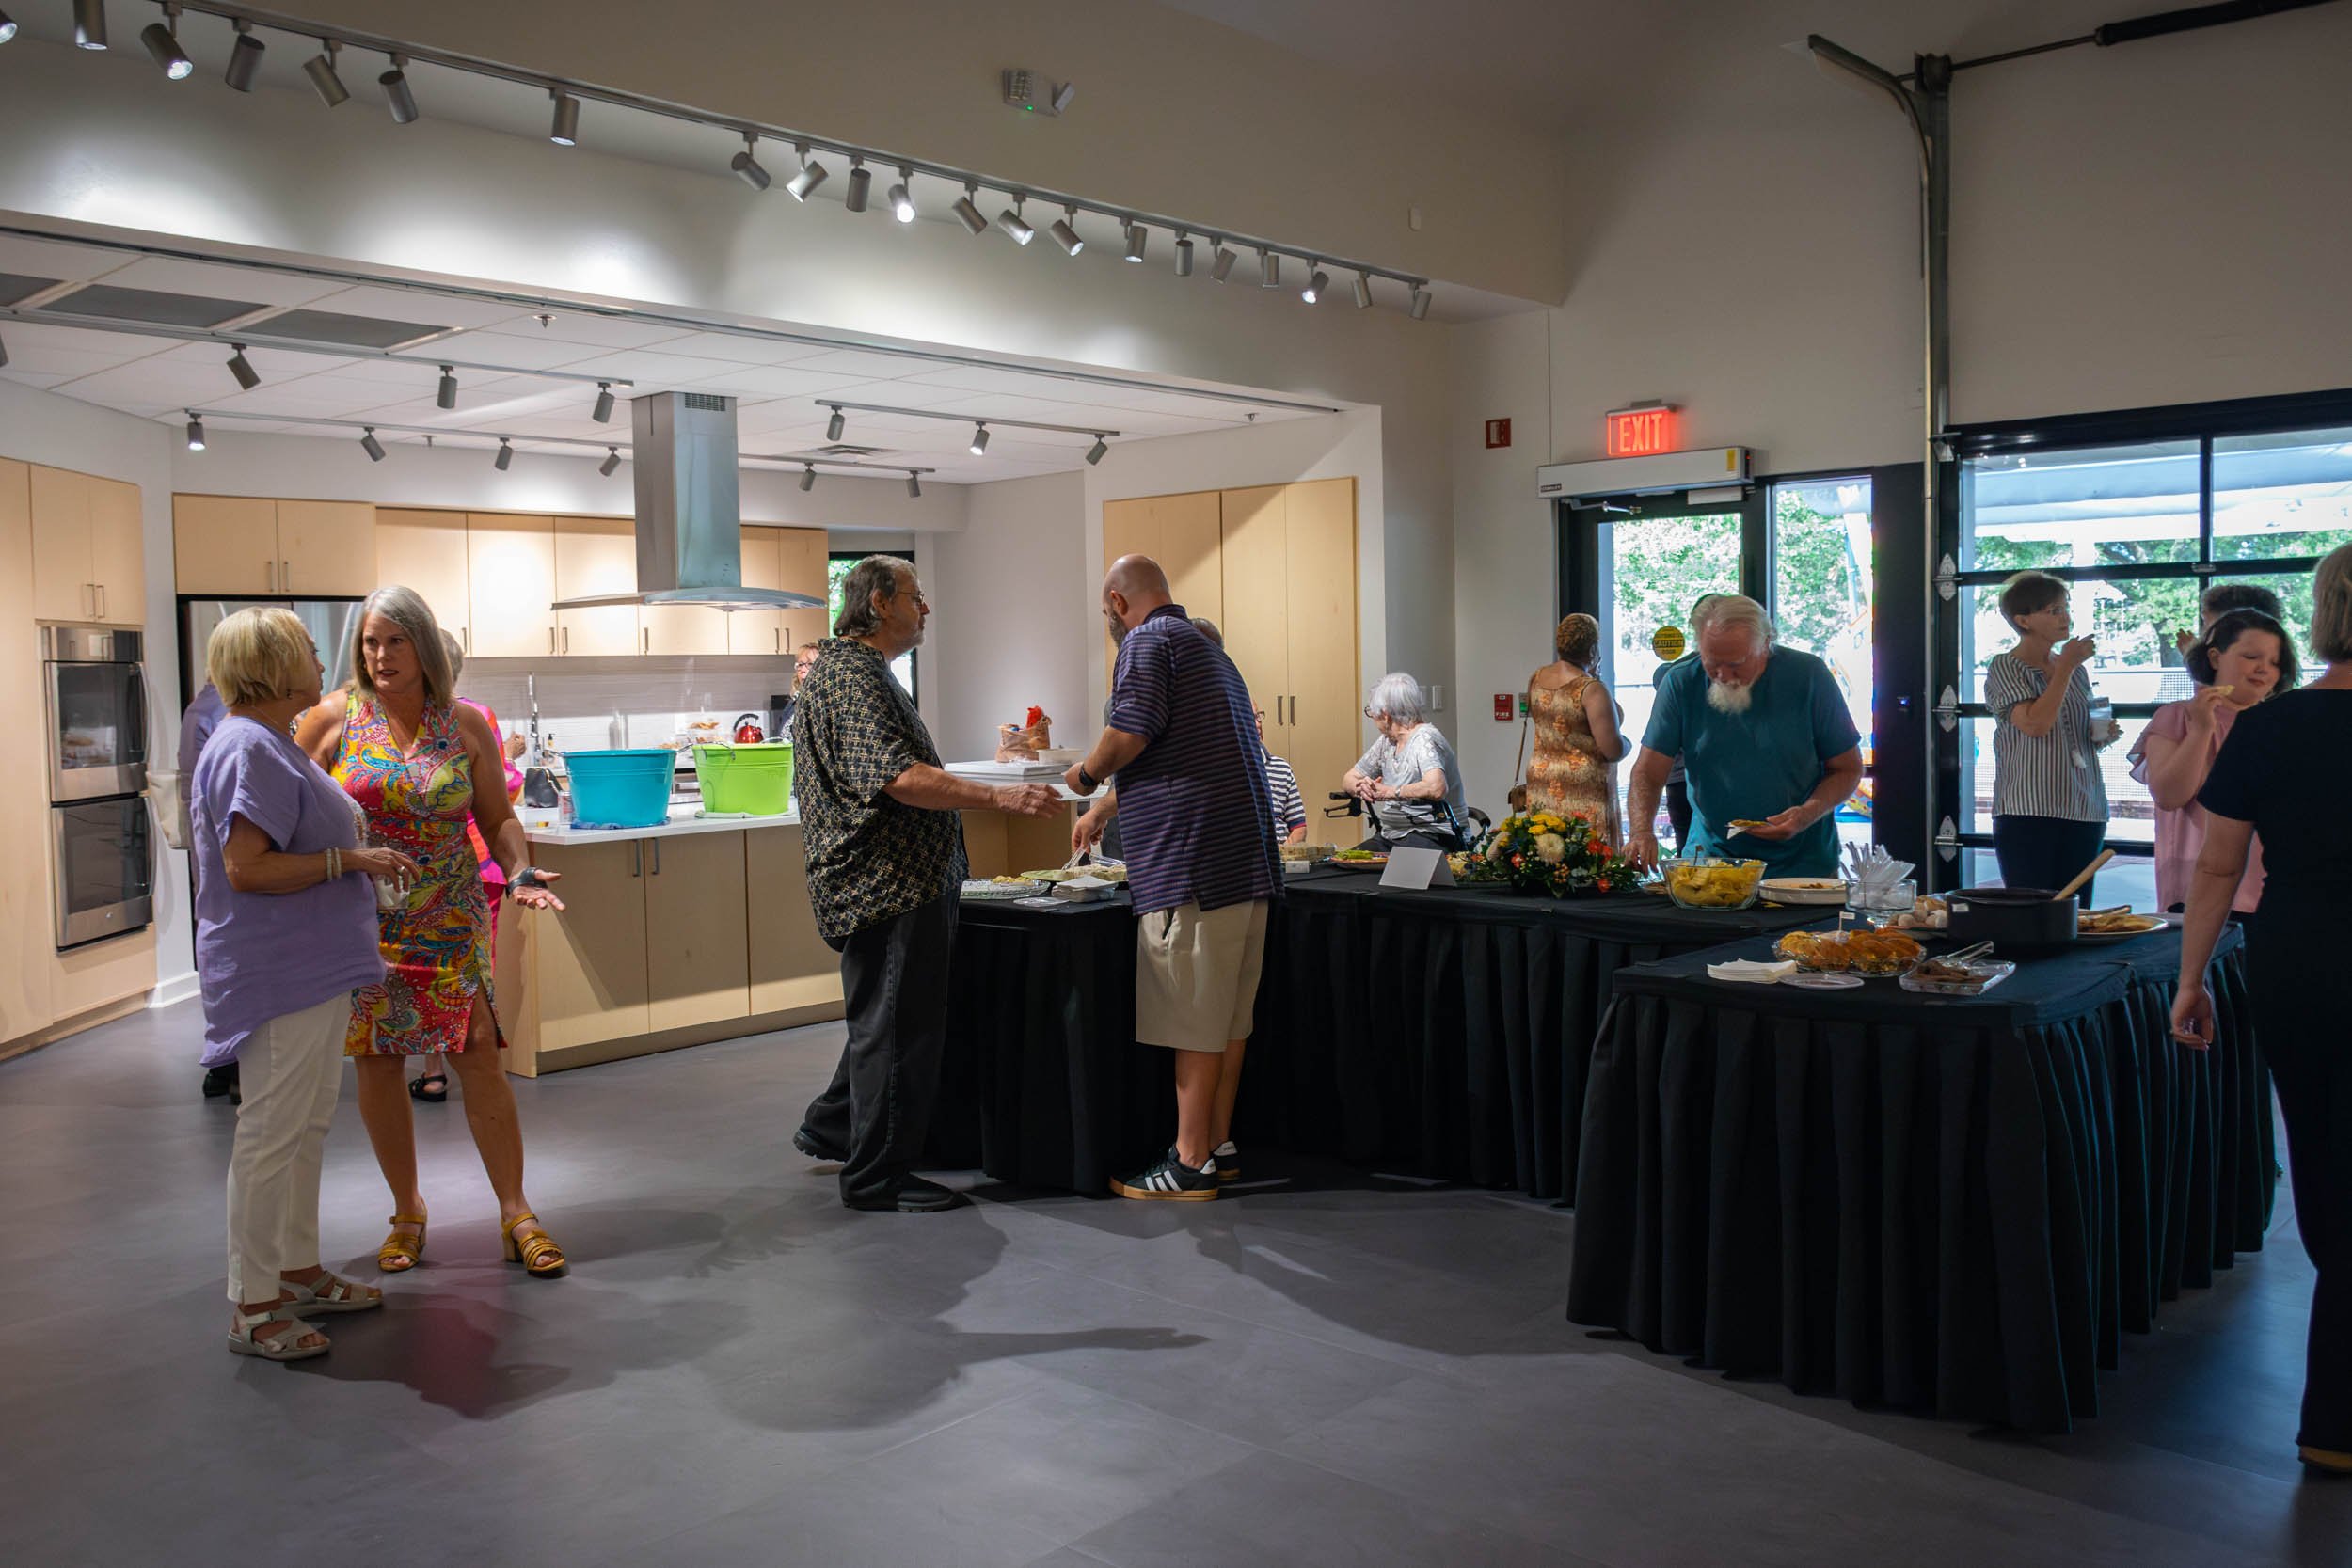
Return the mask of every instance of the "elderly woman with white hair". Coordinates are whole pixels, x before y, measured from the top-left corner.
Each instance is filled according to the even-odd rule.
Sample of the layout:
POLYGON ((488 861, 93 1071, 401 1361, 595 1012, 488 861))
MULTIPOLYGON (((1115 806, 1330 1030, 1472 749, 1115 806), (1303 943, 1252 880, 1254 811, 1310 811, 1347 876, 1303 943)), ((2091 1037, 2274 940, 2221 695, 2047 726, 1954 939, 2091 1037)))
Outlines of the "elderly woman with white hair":
POLYGON ((1776 645, 1774 629, 1761 604, 1744 595, 1725 594, 1704 601, 1693 620, 1697 658, 1676 664, 1662 676, 1629 787, 1629 858, 1652 865, 1659 856, 1654 826, 1660 800, 1676 756, 1683 757, 1694 817, 1688 852, 1762 860, 1772 876, 1836 876, 1839 858, 1833 814, 1851 796, 1862 776, 1859 737, 1834 675, 1819 657, 1776 645))
POLYGON ((381 1291, 337 1278, 320 1263, 318 1208, 323 1145, 340 1090, 341 1045, 355 990, 382 980, 369 874, 404 879, 417 868, 399 852, 361 847, 358 812, 331 779, 287 737, 296 716, 319 701, 323 671, 308 630, 287 609, 258 606, 226 617, 207 644, 208 673, 226 708, 191 770, 190 813, 199 874, 195 895, 197 969, 205 1019, 205 1065, 242 1063, 242 1094, 228 1178, 230 1347, 236 1354, 286 1362, 325 1354, 329 1341, 300 1320, 305 1313, 358 1311, 382 1306, 381 1291))
POLYGON ((1459 768, 1449 741, 1425 718, 1426 700, 1420 683, 1408 673, 1397 672, 1385 674, 1370 692, 1364 713, 1377 727, 1380 736, 1343 778, 1343 789, 1369 805, 1375 836, 1388 844, 1452 849, 1465 846, 1468 821, 1459 768))
POLYGON ((514 1098, 498 1056, 500 1041, 490 996, 490 919, 483 878, 466 832, 469 813, 506 875, 511 899, 524 909, 562 910, 548 885, 557 876, 530 866, 528 842, 503 786, 504 760, 497 736, 480 711, 456 701, 441 629, 421 596, 405 587, 386 587, 363 602, 353 646, 354 689, 342 703, 326 702, 307 716, 296 737, 364 811, 372 837, 405 851, 421 868, 415 885, 379 914, 385 981, 354 993, 344 1049, 358 1062, 359 1109, 395 1204, 390 1231, 378 1252, 378 1267, 390 1274, 415 1267, 424 1249, 427 1212, 421 1195, 404 1058, 445 1052, 461 1085, 469 1128, 500 1206, 505 1256, 537 1277, 563 1274, 566 1259, 530 1209, 523 1191, 523 1149, 514 1098))

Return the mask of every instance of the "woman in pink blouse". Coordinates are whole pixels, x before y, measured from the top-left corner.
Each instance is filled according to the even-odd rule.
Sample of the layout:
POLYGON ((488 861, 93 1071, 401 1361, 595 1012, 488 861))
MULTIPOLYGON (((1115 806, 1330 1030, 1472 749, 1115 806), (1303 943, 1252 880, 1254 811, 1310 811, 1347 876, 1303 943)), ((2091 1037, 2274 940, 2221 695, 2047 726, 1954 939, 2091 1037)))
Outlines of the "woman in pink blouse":
MULTIPOLYGON (((2158 904, 2169 910, 2184 907, 2205 836, 2205 815, 2196 799, 2237 715, 2298 681, 2298 669, 2292 642, 2278 621, 2259 611, 2240 610, 2222 614, 2186 652, 2187 670, 2200 688, 2195 696, 2159 708, 2145 729, 2133 774, 2150 789, 2155 804, 2155 866, 2158 904)), ((2254 843, 2233 906, 2235 913, 2251 913, 2259 905, 2265 878, 2260 843, 2254 843)))

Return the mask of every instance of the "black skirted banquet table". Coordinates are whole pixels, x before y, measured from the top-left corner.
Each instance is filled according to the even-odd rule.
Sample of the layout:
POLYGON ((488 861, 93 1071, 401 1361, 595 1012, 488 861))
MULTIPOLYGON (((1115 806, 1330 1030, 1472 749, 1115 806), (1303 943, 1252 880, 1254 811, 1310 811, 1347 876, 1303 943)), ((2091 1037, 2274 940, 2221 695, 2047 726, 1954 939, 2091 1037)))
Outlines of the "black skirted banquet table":
MULTIPOLYGON (((1287 878, 1273 921, 1234 1132, 1239 1143, 1339 1159, 1392 1173, 1562 1196, 1573 1176, 1587 1061, 1617 973, 1628 965, 1814 923, 1822 910, 1681 911, 1660 895, 1629 894, 1555 901, 1495 889, 1383 890, 1373 873, 1326 871, 1287 878)), ((950 1026, 930 1157, 1012 1183, 1091 1193, 1164 1150, 1173 1130, 1173 1097, 1166 1053, 1134 1043, 1134 914, 1125 895, 1101 904, 1042 909, 999 900, 964 900, 950 973, 950 1026)))
POLYGON ((2180 939, 2173 930, 2024 962, 2011 980, 1978 998, 1922 998, 1882 979, 1841 992, 1713 981, 1707 961, 1765 955, 1762 942, 1626 969, 1595 1048, 1583 1113, 1568 1319, 1621 1330, 1653 1350, 1857 1401, 2053 1433, 2097 1410, 2095 1371, 2116 1366, 2121 1333, 2151 1329, 2159 1303, 2262 1245, 2276 1184, 2270 1093, 2247 1011, 2242 940, 2227 930, 2209 980, 2218 1013, 2216 1045, 2200 1053, 2168 1036, 2180 939))

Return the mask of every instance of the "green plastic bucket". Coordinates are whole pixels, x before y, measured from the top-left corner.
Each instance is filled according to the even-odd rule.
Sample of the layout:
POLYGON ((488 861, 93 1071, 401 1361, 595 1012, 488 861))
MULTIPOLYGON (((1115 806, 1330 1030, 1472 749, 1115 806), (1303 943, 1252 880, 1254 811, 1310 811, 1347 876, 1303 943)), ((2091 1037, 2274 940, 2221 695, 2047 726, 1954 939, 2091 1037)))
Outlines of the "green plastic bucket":
POLYGON ((698 745, 694 748, 695 767, 705 812, 766 816, 781 815, 791 809, 792 745, 787 741, 736 745, 698 745))

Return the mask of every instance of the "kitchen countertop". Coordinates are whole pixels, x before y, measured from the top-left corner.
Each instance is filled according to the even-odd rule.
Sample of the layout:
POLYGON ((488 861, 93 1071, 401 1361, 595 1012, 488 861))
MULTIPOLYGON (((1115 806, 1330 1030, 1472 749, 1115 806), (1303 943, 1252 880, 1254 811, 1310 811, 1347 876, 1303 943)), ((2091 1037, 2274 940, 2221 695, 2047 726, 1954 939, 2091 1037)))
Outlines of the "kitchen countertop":
POLYGON ((697 803, 672 804, 669 822, 665 826, 630 829, 600 829, 561 825, 526 831, 532 844, 569 847, 636 839, 673 837, 700 833, 747 831, 800 824, 797 811, 764 816, 720 816, 702 817, 697 803))

